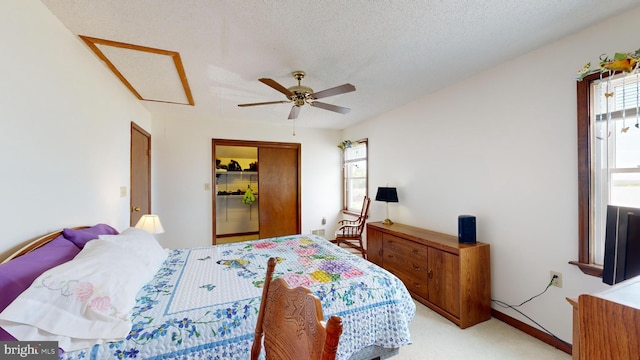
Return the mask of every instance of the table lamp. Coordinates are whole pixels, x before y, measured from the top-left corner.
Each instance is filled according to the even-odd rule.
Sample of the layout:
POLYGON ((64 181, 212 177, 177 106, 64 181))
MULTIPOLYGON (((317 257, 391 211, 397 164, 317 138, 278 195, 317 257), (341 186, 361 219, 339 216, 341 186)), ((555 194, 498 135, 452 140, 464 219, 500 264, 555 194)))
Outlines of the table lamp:
POLYGON ((139 228, 144 230, 152 234, 165 233, 161 223, 158 215, 153 215, 149 214, 147 215, 143 215, 136 224, 134 228, 139 228))
POLYGON ((378 201, 382 201, 386 202, 386 218, 383 222, 384 225, 392 225, 393 223, 389 218, 389 213, 388 206, 389 202, 398 202, 397 191, 395 187, 378 187, 378 188, 375 200, 378 201))

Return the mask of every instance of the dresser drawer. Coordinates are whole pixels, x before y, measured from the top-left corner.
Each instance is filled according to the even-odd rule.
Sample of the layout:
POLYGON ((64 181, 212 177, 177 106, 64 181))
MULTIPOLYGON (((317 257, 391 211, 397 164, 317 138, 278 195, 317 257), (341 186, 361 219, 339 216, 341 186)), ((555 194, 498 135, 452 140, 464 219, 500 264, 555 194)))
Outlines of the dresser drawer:
POLYGON ((384 267, 389 268, 396 269, 410 275, 415 274, 415 276, 422 278, 423 274, 426 280, 427 268, 427 257, 414 257, 405 255, 405 254, 394 252, 386 248, 383 254, 384 267))
POLYGON ((427 284, 427 247, 389 234, 384 234, 383 253, 383 261, 384 267, 396 275, 405 285, 410 290, 421 296, 426 297, 428 289, 427 284))
POLYGON ((406 273, 400 269, 389 267, 390 268, 384 267, 390 272, 399 278, 407 288, 409 290, 413 292, 422 297, 427 298, 428 296, 427 273, 406 273))
POLYGON ((392 253, 407 259, 411 259, 420 262, 426 266, 427 256, 427 246, 420 244, 389 234, 383 234, 383 253, 392 253))

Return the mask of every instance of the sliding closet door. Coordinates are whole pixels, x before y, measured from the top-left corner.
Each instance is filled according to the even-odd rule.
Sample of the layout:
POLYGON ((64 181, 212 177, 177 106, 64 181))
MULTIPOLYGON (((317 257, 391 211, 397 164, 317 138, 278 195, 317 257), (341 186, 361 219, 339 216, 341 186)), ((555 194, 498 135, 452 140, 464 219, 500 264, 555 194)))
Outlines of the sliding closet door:
MULTIPOLYGON (((218 184, 224 176, 228 181, 229 173, 225 176, 217 173, 215 159, 224 158, 223 147, 250 147, 257 148, 257 171, 251 171, 234 177, 248 178, 256 192, 256 202, 250 207, 246 205, 240 205, 246 210, 257 208, 258 226, 258 238, 264 238, 295 234, 300 234, 301 227, 301 145, 297 143, 287 143, 221 139, 212 139, 212 177, 218 184), (253 183, 257 173, 257 184, 253 183), (221 149, 220 155, 215 149, 221 149)), ((217 220, 219 212, 228 208, 222 208, 226 203, 218 203, 218 189, 212 191, 213 216, 212 220, 213 234, 212 244, 216 244, 219 236, 222 243, 233 237, 244 234, 226 233, 222 226, 218 226, 217 220)), ((235 195, 227 200, 236 201, 239 205, 242 197, 235 195)), ((257 216, 252 213, 252 220, 257 216)), ((241 189, 246 189, 244 184, 241 189)))
POLYGON ((299 144, 291 144, 296 146, 286 146, 282 147, 260 146, 258 151, 260 199, 259 214, 259 228, 260 238, 288 235, 300 233, 301 229, 300 212, 301 205, 300 196, 300 148, 299 144))

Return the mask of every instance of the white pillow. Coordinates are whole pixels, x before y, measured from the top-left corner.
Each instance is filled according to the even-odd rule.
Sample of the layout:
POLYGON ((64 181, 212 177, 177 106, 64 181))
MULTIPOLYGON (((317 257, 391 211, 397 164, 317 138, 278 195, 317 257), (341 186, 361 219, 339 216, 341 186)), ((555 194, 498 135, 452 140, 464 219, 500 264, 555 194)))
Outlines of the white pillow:
POLYGON ((25 341, 58 341, 58 346, 67 351, 71 351, 86 348, 98 343, 122 339, 127 336, 132 326, 129 316, 135 304, 137 292, 153 278, 168 255, 152 235, 140 229, 130 228, 117 235, 101 235, 99 239, 88 242, 83 249, 73 260, 48 270, 36 279, 31 286, 10 304, 0 315, 0 325, 18 340, 25 341))
MULTIPOLYGON (((158 242, 154 236, 146 231, 138 228, 130 227, 122 232, 118 235, 99 235, 99 239, 114 241, 124 247, 124 251, 136 252, 137 260, 151 266, 155 266, 154 264, 158 263, 158 268, 167 257, 167 253, 158 242)), ((157 268, 153 273, 157 272, 157 268)))

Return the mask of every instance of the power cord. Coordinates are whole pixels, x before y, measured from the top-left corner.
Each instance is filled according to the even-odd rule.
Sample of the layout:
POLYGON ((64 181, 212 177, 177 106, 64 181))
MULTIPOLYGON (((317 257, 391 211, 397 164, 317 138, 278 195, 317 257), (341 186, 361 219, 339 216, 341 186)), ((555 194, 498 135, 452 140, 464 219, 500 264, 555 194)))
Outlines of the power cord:
POLYGON ((558 337, 527 315, 518 309, 517 308, 534 299, 542 295, 547 291, 549 287, 553 285, 553 281, 559 276, 553 275, 552 279, 541 293, 537 294, 517 305, 511 305, 499 300, 495 299, 490 299, 499 306, 505 308, 509 308, 517 312, 532 322, 549 335, 555 339, 561 342, 570 347, 571 345, 558 337))
MULTIPOLYGON (((510 305, 506 304, 504 305, 508 305, 504 307, 507 307, 512 308, 519 307, 532 300, 540 296, 545 293, 552 284, 555 279, 558 278, 558 275, 553 275, 553 276, 549 283, 542 292, 524 301, 518 305, 510 305)), ((497 302, 499 301, 495 300, 493 300, 497 302)))

